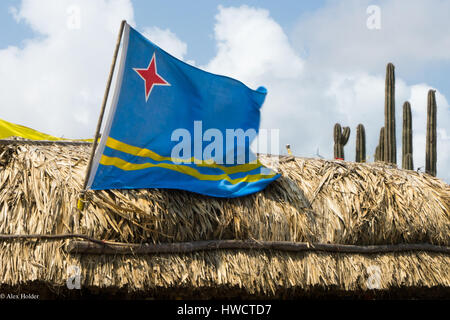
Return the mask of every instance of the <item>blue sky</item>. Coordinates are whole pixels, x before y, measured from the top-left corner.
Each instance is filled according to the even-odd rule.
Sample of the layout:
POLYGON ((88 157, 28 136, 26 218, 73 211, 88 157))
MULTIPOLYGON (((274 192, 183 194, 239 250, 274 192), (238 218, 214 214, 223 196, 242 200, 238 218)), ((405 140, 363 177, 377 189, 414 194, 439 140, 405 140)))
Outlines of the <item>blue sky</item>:
POLYGON ((350 126, 354 131, 345 150, 347 159, 354 160, 354 133, 359 122, 366 126, 368 156, 377 144, 379 128, 383 125, 384 83, 385 65, 391 61, 396 67, 397 142, 401 141, 401 106, 405 100, 411 101, 413 112, 414 147, 415 167, 423 166, 424 160, 426 111, 426 93, 431 87, 437 90, 438 112, 438 173, 450 182, 450 24, 448 20, 449 2, 437 0, 426 2, 420 0, 398 1, 378 0, 316 1, 230 0, 224 1, 202 0, 191 1, 133 0, 5 0, 0 2, 0 105, 9 107, 0 109, 0 118, 25 125, 55 135, 69 137, 89 137, 94 130, 120 20, 126 19, 152 40, 176 56, 203 69, 237 78, 252 87, 266 86, 269 93, 262 110, 262 127, 280 129, 280 145, 291 144, 294 154, 314 158, 317 148, 322 156, 332 159, 332 129, 335 122, 350 126), (370 29, 366 24, 370 15, 366 9, 375 4, 380 11, 380 28, 370 29), (68 27, 69 9, 74 6, 80 10, 81 25, 74 29, 68 27))

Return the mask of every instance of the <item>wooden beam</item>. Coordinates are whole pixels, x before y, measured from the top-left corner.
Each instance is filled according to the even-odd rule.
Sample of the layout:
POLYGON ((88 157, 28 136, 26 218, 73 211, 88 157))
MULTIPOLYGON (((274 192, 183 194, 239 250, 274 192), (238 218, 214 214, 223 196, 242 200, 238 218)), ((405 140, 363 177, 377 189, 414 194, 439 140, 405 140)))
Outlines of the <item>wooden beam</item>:
POLYGON ((311 251, 319 251, 335 253, 377 254, 382 253, 405 252, 410 252, 417 251, 450 254, 450 247, 424 243, 412 244, 376 245, 360 245, 338 244, 295 242, 287 241, 267 241, 245 240, 211 240, 173 243, 143 244, 124 243, 100 240, 83 234, 58 234, 52 235, 28 234, 0 234, 0 241, 35 240, 51 240, 82 239, 84 240, 71 240, 66 247, 66 252, 71 253, 104 254, 150 254, 173 253, 188 253, 200 251, 217 250, 239 250, 243 249, 248 250, 269 250, 294 252, 311 251))
POLYGON ((199 251, 220 250, 269 250, 293 252, 317 251, 336 253, 374 254, 385 253, 419 251, 443 253, 450 254, 450 247, 427 244, 408 244, 386 245, 371 245, 367 246, 355 245, 315 243, 306 243, 283 241, 264 241, 242 240, 217 240, 171 243, 148 244, 102 243, 75 240, 70 242, 66 248, 67 252, 75 254, 139 254, 190 253, 199 251))

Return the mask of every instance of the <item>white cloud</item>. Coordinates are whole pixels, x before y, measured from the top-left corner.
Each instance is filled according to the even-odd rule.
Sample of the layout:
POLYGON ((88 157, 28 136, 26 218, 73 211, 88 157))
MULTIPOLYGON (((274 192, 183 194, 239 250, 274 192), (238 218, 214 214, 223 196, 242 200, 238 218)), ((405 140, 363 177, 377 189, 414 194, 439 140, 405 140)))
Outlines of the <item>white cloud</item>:
POLYGON ((19 7, 12 11, 18 21, 28 24, 36 34, 34 38, 25 40, 23 48, 11 47, 0 50, 0 103, 2 107, 0 118, 32 127, 50 134, 68 137, 92 137, 97 119, 120 23, 124 18, 133 24, 133 8, 128 0, 109 1, 103 0, 56 0, 52 1, 24 0, 19 7))
POLYGON ((225 8, 219 5, 219 12, 216 16, 215 35, 218 50, 217 55, 204 67, 212 72, 227 75, 232 75, 250 84, 255 86, 260 77, 264 77, 268 72, 276 78, 283 79, 296 78, 302 70, 302 61, 295 53, 291 47, 287 37, 280 26, 269 15, 268 10, 252 8, 244 5, 238 8, 225 8))
POLYGON ((146 27, 143 31, 143 35, 149 39, 157 45, 166 51, 179 59, 183 60, 187 52, 187 44, 181 40, 172 32, 168 29, 161 29, 155 26, 151 27, 146 27))

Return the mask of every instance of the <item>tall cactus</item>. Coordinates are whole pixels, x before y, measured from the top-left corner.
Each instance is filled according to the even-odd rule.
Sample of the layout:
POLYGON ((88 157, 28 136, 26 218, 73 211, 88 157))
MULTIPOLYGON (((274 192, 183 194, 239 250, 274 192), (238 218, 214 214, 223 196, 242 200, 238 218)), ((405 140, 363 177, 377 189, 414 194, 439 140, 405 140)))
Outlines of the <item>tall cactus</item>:
POLYGON ((395 132, 396 128, 395 117, 395 79, 394 66, 392 63, 388 63, 386 70, 385 93, 385 124, 384 147, 384 152, 383 161, 390 163, 396 164, 396 136, 395 132))
POLYGON ((383 161, 384 157, 384 153, 385 133, 385 129, 383 126, 380 130, 379 141, 379 143, 377 147, 376 146, 375 157, 375 161, 383 161))
POLYGON ((436 110, 437 108, 435 96, 435 90, 428 90, 427 117, 427 123, 426 146, 426 158, 425 171, 431 175, 436 176, 436 170, 437 155, 436 146, 437 141, 436 138, 436 110))
POLYGON ((380 155, 379 157, 380 150, 379 145, 377 145, 375 150, 374 161, 380 161, 379 159, 380 155))
POLYGON ((334 158, 337 159, 344 159, 344 147, 348 141, 350 134, 350 128, 345 126, 342 130, 340 123, 336 123, 334 127, 334 158))
POLYGON ((413 158, 412 153, 407 153, 404 158, 403 161, 404 165, 404 169, 413 170, 413 158))
POLYGON ((355 161, 358 162, 365 162, 366 160, 366 147, 365 130, 364 126, 360 123, 357 127, 356 138, 356 157, 355 161))
POLYGON ((402 169, 413 170, 413 157, 412 130, 411 106, 407 100, 403 105, 403 117, 402 140, 402 169))

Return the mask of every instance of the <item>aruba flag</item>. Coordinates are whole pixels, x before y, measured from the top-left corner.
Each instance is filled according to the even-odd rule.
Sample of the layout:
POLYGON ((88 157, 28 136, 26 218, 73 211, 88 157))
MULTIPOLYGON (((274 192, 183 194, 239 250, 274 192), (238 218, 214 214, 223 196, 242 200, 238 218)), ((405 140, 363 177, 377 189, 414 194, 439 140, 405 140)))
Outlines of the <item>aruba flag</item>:
POLYGON ((206 72, 173 57, 126 24, 124 30, 123 45, 116 87, 107 122, 95 155, 87 186, 92 190, 113 189, 163 188, 185 190, 211 196, 229 198, 242 196, 260 191, 280 175, 263 166, 250 151, 250 144, 259 130, 260 110, 266 95, 265 88, 251 89, 235 79, 206 72))

